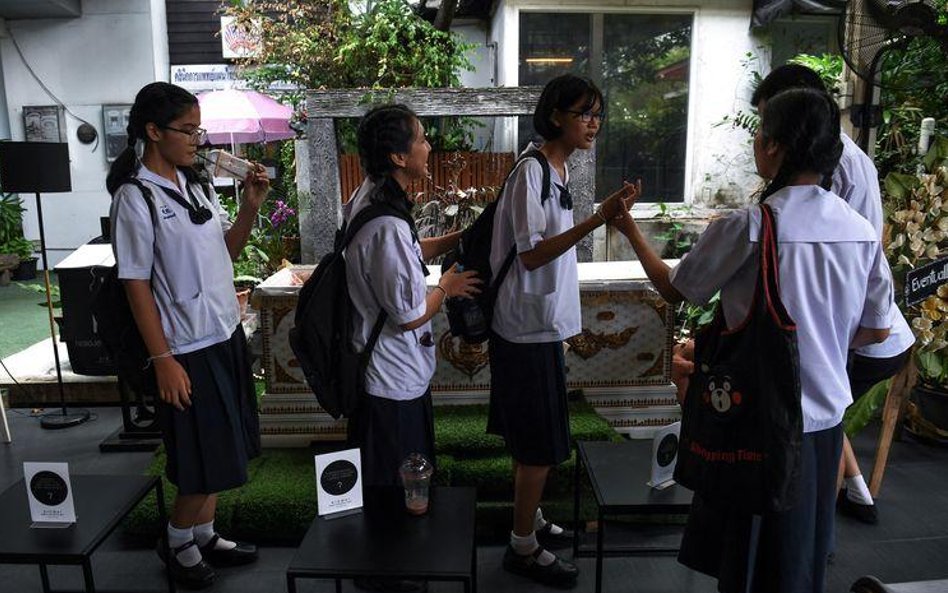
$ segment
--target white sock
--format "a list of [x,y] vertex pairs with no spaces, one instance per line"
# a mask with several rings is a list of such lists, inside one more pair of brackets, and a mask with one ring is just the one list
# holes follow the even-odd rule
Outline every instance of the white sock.
[[[193,526],[194,538],[197,544],[202,547],[206,546],[214,536],[214,520],[206,523]],[[228,550],[236,547],[236,543],[225,539],[218,534],[218,539],[215,544],[214,549],[219,550]]]
[[853,502],[864,505],[873,505],[874,502],[863,476],[860,474],[855,476],[845,479],[847,490],[847,498]]
[[[535,530],[527,536],[518,536],[511,531],[510,544],[516,554],[523,556],[532,555],[539,547],[536,537]],[[544,550],[537,559],[538,564],[542,566],[547,566],[553,563],[556,558],[551,552]]]
[[[167,528],[167,532],[169,547],[173,550],[188,543],[194,539],[193,530],[191,527],[178,529],[169,522]],[[185,567],[191,567],[196,565],[203,559],[197,546],[191,546],[186,549],[176,554],[175,557],[178,563]]]
[[[542,509],[538,507],[536,512],[534,524],[534,529],[538,531],[544,528],[549,523],[543,516]],[[556,524],[550,523],[550,533],[553,535],[558,535],[562,534],[564,530]]]

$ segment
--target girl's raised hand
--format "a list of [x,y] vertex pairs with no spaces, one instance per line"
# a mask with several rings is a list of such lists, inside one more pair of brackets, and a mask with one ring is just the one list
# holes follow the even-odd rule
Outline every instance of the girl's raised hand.
[[244,180],[244,184],[243,200],[256,209],[260,208],[269,191],[270,183],[268,173],[265,167],[258,163],[254,163],[255,169],[248,174]]

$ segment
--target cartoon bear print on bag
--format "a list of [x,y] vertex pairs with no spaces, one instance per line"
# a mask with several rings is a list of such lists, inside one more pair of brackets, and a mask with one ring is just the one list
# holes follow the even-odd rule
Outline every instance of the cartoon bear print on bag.
[[711,405],[715,411],[721,414],[725,414],[732,410],[735,406],[740,406],[742,401],[742,396],[740,392],[734,389],[733,383],[730,377],[725,375],[723,376],[712,375],[709,378],[703,398],[705,403]]

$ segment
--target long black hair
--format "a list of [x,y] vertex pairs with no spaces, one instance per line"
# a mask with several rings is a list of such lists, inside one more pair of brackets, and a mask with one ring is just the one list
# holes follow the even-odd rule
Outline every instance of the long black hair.
[[[193,94],[182,88],[166,82],[153,82],[141,88],[137,94],[129,116],[129,122],[127,127],[128,145],[111,165],[106,182],[109,193],[113,194],[120,186],[137,172],[138,162],[135,151],[135,145],[138,140],[149,142],[146,132],[146,123],[153,123],[159,126],[164,126],[185,114],[190,109],[198,104],[198,100]],[[184,172],[189,181],[197,181],[197,172],[192,169],[184,168]]]
[[601,91],[591,79],[570,74],[564,74],[549,81],[544,88],[536,106],[533,118],[533,124],[537,133],[547,140],[553,140],[562,135],[562,128],[553,124],[552,117],[555,110],[566,111],[570,109],[580,100],[584,101],[580,111],[589,111],[598,104],[601,110],[605,110],[605,102]]
[[400,104],[388,104],[374,107],[362,117],[357,130],[357,144],[361,165],[366,175],[375,183],[393,174],[395,166],[391,159],[392,154],[409,152],[416,130],[415,123],[418,119],[417,115],[407,106]]
[[779,171],[761,195],[760,202],[786,186],[794,176],[806,172],[822,174],[823,178],[821,185],[824,189],[829,189],[832,182],[832,175],[838,164],[843,148],[840,136],[840,114],[836,102],[826,93],[807,88],[794,88],[777,94],[767,101],[761,120],[760,131],[762,142],[776,142],[785,152]]

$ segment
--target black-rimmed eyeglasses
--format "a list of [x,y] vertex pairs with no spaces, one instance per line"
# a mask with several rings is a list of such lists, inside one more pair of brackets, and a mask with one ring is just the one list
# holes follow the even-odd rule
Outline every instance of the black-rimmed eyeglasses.
[[606,116],[605,112],[580,111],[574,110],[562,110],[568,113],[575,114],[582,123],[588,123],[594,119],[600,123],[604,122]]
[[195,128],[192,130],[186,130],[168,126],[158,126],[162,129],[173,131],[187,135],[192,144],[203,145],[208,141],[207,130],[200,128]]

